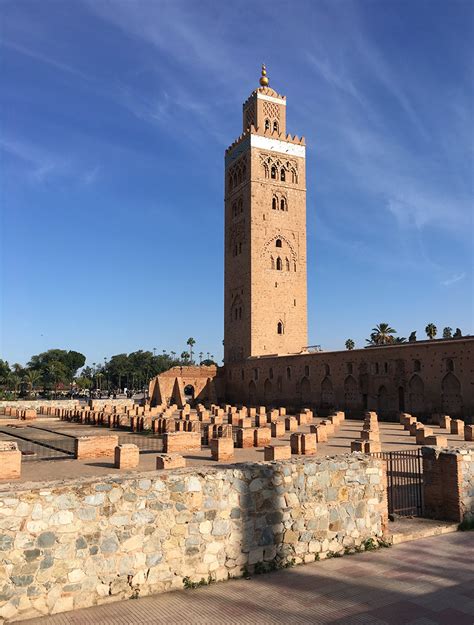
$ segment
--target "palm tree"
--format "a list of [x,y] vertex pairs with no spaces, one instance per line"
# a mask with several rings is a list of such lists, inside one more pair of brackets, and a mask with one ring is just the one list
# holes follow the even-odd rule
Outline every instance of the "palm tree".
[[203,352],[201,352],[203,351],[199,352],[199,359],[201,365],[203,357]]
[[38,370],[32,369],[30,369],[25,373],[24,378],[28,385],[31,392],[33,391],[36,385],[39,381],[41,378],[41,374]]
[[407,341],[406,337],[396,337],[394,340],[395,343],[397,344],[406,343]]
[[451,327],[445,327],[443,330],[443,337],[444,339],[448,339],[452,338],[452,333],[453,331]]
[[186,344],[189,345],[190,349],[189,348],[190,354],[190,364],[193,364],[193,346],[194,346],[196,342],[194,338],[190,337],[187,341]]
[[184,350],[181,354],[181,358],[185,363],[186,365],[188,362],[190,357],[189,352],[185,351]]
[[432,323],[430,323],[426,326],[425,331],[427,335],[430,340],[434,339],[437,333],[437,327]]
[[393,344],[394,340],[393,334],[395,334],[396,330],[390,327],[390,325],[386,323],[379,323],[374,329],[373,327],[370,337],[369,343],[373,345],[380,345]]
[[355,342],[351,339],[347,339],[345,343],[345,346],[347,350],[353,350],[355,346]]

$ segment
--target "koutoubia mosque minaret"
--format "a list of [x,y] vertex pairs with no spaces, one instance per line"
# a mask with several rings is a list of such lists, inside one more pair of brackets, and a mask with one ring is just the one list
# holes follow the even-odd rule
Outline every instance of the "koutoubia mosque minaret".
[[305,140],[286,133],[286,98],[271,88],[265,66],[262,66],[260,84],[243,104],[243,133],[225,152],[225,301],[224,358],[226,363],[236,362],[252,356],[299,353],[307,344],[306,203]]

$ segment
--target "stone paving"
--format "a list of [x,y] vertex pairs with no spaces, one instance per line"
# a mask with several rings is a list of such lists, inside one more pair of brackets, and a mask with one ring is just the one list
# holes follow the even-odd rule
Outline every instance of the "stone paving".
[[88,625],[177,624],[214,625],[275,624],[393,625],[474,625],[474,532],[458,532],[406,543],[387,549],[318,562],[251,578],[220,583],[194,590],[179,591],[156,596],[103,605],[97,607],[26,621],[30,625]]

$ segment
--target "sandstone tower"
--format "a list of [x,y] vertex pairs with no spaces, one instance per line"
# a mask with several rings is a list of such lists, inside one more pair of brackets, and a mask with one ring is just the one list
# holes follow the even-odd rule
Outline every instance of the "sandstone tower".
[[260,85],[243,104],[243,134],[226,150],[225,161],[225,302],[224,363],[237,362],[250,356],[297,353],[307,344],[306,212],[305,139],[286,134],[286,98],[270,88],[264,65]]

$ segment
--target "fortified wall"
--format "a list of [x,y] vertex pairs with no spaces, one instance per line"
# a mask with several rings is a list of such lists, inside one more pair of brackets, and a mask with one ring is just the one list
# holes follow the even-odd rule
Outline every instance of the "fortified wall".
[[335,408],[346,411],[346,415],[367,410],[377,411],[380,416],[394,416],[400,412],[408,412],[418,417],[427,417],[434,413],[444,413],[471,421],[474,413],[474,336],[461,339],[429,341],[346,351],[305,353],[281,356],[253,357],[239,363],[230,363],[225,365],[225,401],[253,406],[258,404],[321,409]]
[[0,495],[0,622],[21,619],[182,588],[186,582],[218,581],[240,576],[256,567],[270,570],[282,566],[307,562],[363,547],[366,540],[382,538],[387,522],[386,480],[382,460],[359,454],[322,458],[303,458],[280,462],[247,464],[199,470],[183,469],[159,474],[155,472],[58,482],[7,485]]

